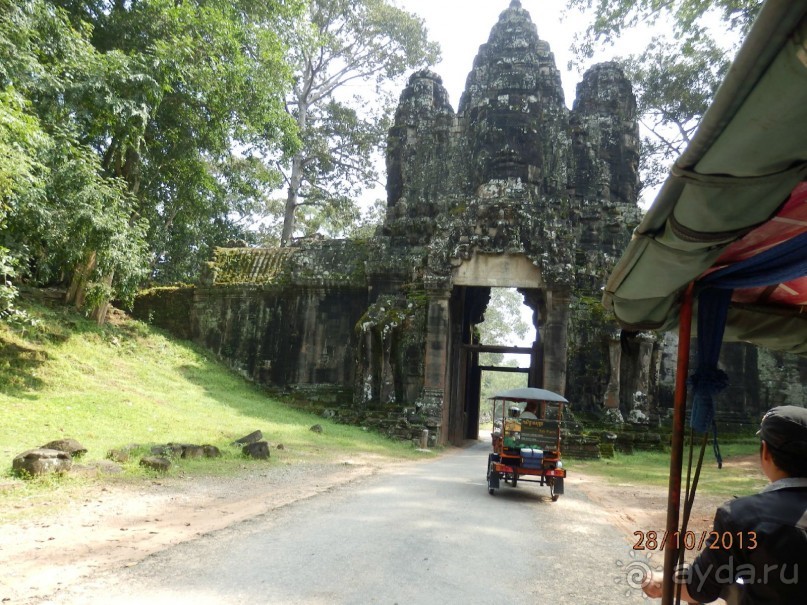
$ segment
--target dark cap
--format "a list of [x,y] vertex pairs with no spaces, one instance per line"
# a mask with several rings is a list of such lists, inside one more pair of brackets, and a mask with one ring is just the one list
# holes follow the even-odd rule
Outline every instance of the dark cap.
[[758,435],[774,450],[789,455],[807,458],[807,408],[795,406],[781,406],[770,409],[763,417]]

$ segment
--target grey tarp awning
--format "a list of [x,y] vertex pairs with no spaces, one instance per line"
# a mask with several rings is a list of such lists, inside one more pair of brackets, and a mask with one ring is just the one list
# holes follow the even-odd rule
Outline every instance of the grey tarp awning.
[[[674,167],[609,278],[603,301],[626,329],[674,329],[682,296],[688,284],[716,267],[723,266],[807,231],[807,90],[807,1],[767,0],[691,142]],[[760,291],[734,291],[724,339],[747,341],[773,349],[807,354],[807,277]]]
[[532,387],[526,387],[507,390],[495,394],[491,399],[500,399],[508,401],[520,402],[533,401],[543,401],[568,403],[567,399],[557,393],[544,389]]

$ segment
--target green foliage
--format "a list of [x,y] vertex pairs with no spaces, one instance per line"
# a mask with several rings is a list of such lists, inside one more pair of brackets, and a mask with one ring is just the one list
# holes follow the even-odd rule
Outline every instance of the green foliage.
[[[134,454],[145,454],[151,446],[173,442],[211,444],[221,448],[224,458],[208,464],[175,459],[173,473],[238,472],[244,463],[280,465],[302,462],[339,460],[362,452],[397,458],[418,456],[409,444],[390,441],[377,434],[342,425],[290,408],[218,363],[207,352],[186,343],[180,345],[144,323],[129,320],[98,326],[67,308],[52,309],[23,301],[22,305],[38,323],[23,330],[0,324],[0,453],[7,475],[13,456],[54,439],[66,437],[76,438],[89,450],[82,461],[87,464],[103,459],[109,450],[135,443],[142,445]],[[271,444],[284,443],[285,450],[273,451],[270,461],[246,462],[229,443],[258,428]],[[145,478],[135,455],[124,467],[123,480]],[[50,486],[45,482],[31,488],[43,498],[53,498]],[[316,422],[324,427],[323,434],[315,435],[308,428]],[[79,480],[65,477],[65,486]]]
[[90,9],[94,45],[108,53],[137,58],[137,67],[129,81],[141,87],[122,86],[111,108],[131,130],[113,128],[114,119],[104,121],[108,125],[97,133],[96,142],[108,169],[124,177],[138,198],[137,215],[147,220],[153,278],[160,283],[194,279],[214,248],[236,238],[252,241],[245,220],[263,205],[263,193],[279,184],[280,174],[265,163],[263,158],[282,151],[292,152],[298,147],[295,124],[284,108],[284,94],[292,79],[280,34],[303,7],[301,2],[265,3],[251,1],[175,2],[168,0],[145,0],[115,5],[109,13]]
[[4,89],[0,90],[0,227],[3,227],[5,215],[12,209],[11,204],[16,195],[21,191],[42,186],[42,174],[44,167],[37,160],[38,151],[47,145],[48,141],[41,129],[36,117],[27,112],[25,98],[11,86],[7,85]]
[[43,282],[62,279],[93,255],[95,272],[87,277],[100,283],[100,275],[116,276],[115,288],[109,285],[109,292],[124,297],[133,293],[134,284],[142,277],[145,263],[142,224],[132,218],[132,199],[121,180],[103,172],[100,159],[87,140],[80,124],[82,90],[109,66],[108,58],[97,53],[88,41],[88,29],[73,27],[64,12],[41,0],[4,6],[0,18],[0,85],[5,89],[0,101],[0,111],[5,117],[0,146],[13,149],[13,154],[2,153],[0,172],[5,178],[9,173],[7,158],[17,167],[10,180],[3,178],[3,195],[6,256],[20,259],[19,265],[27,268],[25,277]]
[[18,277],[40,284],[72,281],[81,292],[75,296],[91,307],[110,297],[128,299],[147,275],[162,281],[193,280],[215,246],[249,235],[245,219],[263,205],[264,192],[278,185],[281,174],[264,163],[268,155],[294,151],[299,145],[294,121],[285,110],[284,95],[292,80],[281,35],[304,8],[302,1],[260,2],[253,0],[139,0],[111,3],[104,0],[0,0],[0,221],[3,264],[16,257],[26,272]]
[[[719,470],[707,453],[704,461],[697,494],[719,496],[725,498],[742,496],[758,492],[767,482],[760,469],[756,460],[759,449],[759,442],[756,437],[722,445],[721,450],[724,457],[724,466]],[[613,459],[603,459],[595,461],[573,460],[566,467],[577,469],[584,473],[604,477],[609,483],[618,485],[631,484],[651,485],[661,487],[668,485],[670,469],[670,454],[666,452],[639,451],[629,455],[616,452]],[[749,465],[749,456],[752,460]]]
[[4,319],[9,316],[14,312],[14,301],[17,296],[17,291],[11,280],[15,275],[15,271],[13,267],[13,260],[9,254],[7,249],[0,247],[0,319]]
[[761,0],[713,0],[707,3],[700,0],[567,0],[567,7],[575,9],[593,9],[594,18],[579,41],[578,52],[590,57],[596,52],[595,43],[610,43],[635,28],[652,26],[662,20],[671,23],[675,38],[691,40],[707,34],[703,23],[706,18],[717,14],[727,29],[743,34],[748,31],[762,4]]
[[346,226],[344,232],[345,236],[355,240],[368,240],[374,237],[379,227],[383,224],[386,212],[386,201],[382,199],[377,199],[372,205],[365,209],[358,221]]
[[728,69],[729,57],[708,37],[677,48],[675,43],[654,41],[641,56],[628,59],[626,64],[629,77],[634,81],[642,123],[651,135],[642,137],[642,169],[647,184],[655,184],[666,176],[667,169],[689,143],[701,117],[709,106],[719,84]]
[[[373,156],[386,138],[393,101],[392,87],[406,70],[433,63],[438,55],[437,46],[429,42],[422,20],[396,7],[386,0],[310,0],[306,21],[291,31],[292,60],[295,70],[295,86],[287,101],[287,107],[297,124],[302,141],[300,150],[284,158],[288,195],[285,201],[281,244],[287,244],[295,233],[309,234],[319,230],[334,233],[343,232],[359,219],[355,201],[363,189],[378,182]],[[351,95],[345,92],[356,87],[364,87],[365,93]]]
[[[480,422],[489,422],[493,420],[493,403],[490,398],[499,392],[516,388],[520,388],[528,386],[528,377],[526,373],[484,371],[482,374],[480,396]],[[508,367],[518,367],[518,362],[514,359],[498,361],[496,365]]]
[[656,36],[641,53],[624,58],[624,66],[636,89],[639,111],[645,131],[642,142],[641,169],[644,185],[656,185],[665,178],[672,162],[684,150],[727,71],[734,53],[750,27],[762,4],[762,0],[717,0],[713,2],[694,0],[566,0],[570,9],[593,9],[594,17],[584,33],[576,37],[575,50],[579,62],[591,59],[602,45],[611,44],[621,37],[631,36],[639,28],[645,29],[659,23],[669,24],[667,35]]
[[505,345],[512,346],[515,340],[524,338],[531,328],[522,318],[521,311],[523,304],[523,297],[515,288],[492,288],[490,299],[484,315],[484,321],[478,326],[482,344],[489,345]]

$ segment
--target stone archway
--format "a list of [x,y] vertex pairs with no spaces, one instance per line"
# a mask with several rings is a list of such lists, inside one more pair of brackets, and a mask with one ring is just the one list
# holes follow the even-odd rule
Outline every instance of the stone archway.
[[[547,288],[539,269],[523,254],[490,254],[476,253],[453,268],[451,279],[452,288],[442,314],[445,346],[441,348],[444,376],[444,440],[456,444],[465,440],[478,438],[478,429],[480,384],[479,353],[492,349],[474,341],[473,326],[484,320],[484,315],[492,287],[517,288],[524,297],[524,301],[533,311],[533,323],[536,330],[536,340],[530,348],[508,347],[500,348],[501,352],[529,354],[531,359],[528,381],[529,386],[545,386],[563,394],[565,388],[566,362],[566,338],[569,299],[568,294]],[[430,338],[429,343],[437,345],[441,339]],[[432,324],[430,329],[439,327]]]

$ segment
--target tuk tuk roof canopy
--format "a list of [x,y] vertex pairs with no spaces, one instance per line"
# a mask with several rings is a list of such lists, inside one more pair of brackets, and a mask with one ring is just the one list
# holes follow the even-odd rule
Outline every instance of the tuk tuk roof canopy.
[[[686,151],[681,155],[609,278],[603,300],[626,330],[675,329],[683,293],[692,281],[699,289],[718,282],[731,291],[724,340],[746,341],[772,349],[807,355],[807,181],[807,3],[787,0],[767,0]],[[735,265],[743,280],[726,280]],[[756,274],[749,279],[749,262]]]
[[493,395],[492,399],[498,399],[516,402],[541,401],[568,403],[567,399],[560,395],[551,391],[544,389],[532,387],[519,388],[503,391]]

